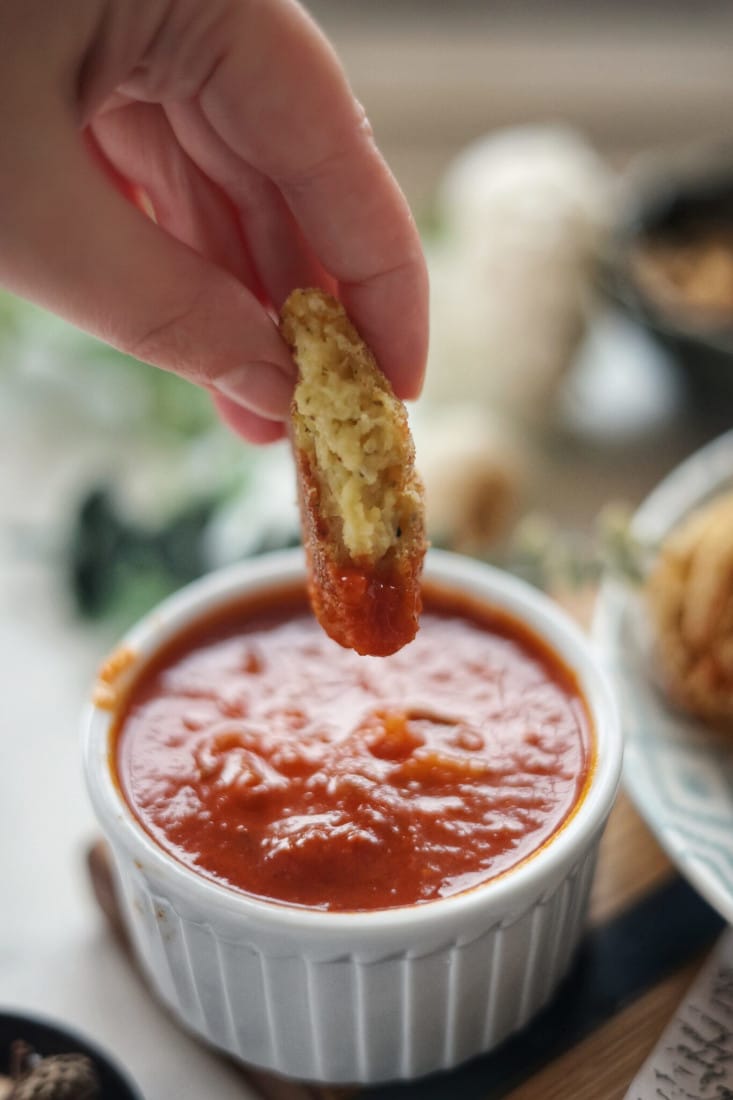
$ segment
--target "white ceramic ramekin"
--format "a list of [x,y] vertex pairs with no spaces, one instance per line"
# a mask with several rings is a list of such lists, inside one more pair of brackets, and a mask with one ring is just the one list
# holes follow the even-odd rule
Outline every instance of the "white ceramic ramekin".
[[[467,892],[418,906],[362,913],[327,913],[253,899],[197,875],[160,849],[134,819],[110,772],[110,712],[93,705],[86,716],[84,735],[85,769],[94,807],[114,854],[127,924],[138,958],[154,990],[188,1028],[241,1060],[303,1080],[364,1083],[412,1077],[447,1068],[491,1048],[526,1023],[550,997],[568,968],[581,934],[599,840],[617,790],[623,751],[614,700],[584,636],[551,601],[517,580],[467,558],[430,551],[425,577],[515,616],[544,638],[578,677],[595,725],[597,760],[591,784],[578,810],[547,846],[508,874]],[[210,576],[186,588],[148,616],[123,641],[135,656],[132,671],[164,642],[200,614],[248,592],[261,592],[304,576],[302,553],[289,551],[260,558]]]

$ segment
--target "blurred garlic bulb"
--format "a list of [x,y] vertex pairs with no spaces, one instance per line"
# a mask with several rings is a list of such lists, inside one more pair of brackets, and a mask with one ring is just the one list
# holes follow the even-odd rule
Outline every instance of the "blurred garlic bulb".
[[469,553],[481,553],[505,536],[517,514],[524,478],[524,459],[519,441],[488,412],[475,406],[457,404],[417,415],[413,421],[418,466],[425,488],[427,526],[429,538],[438,545]]
[[733,720],[733,492],[717,498],[691,515],[665,541],[646,583],[646,594],[654,631],[655,654],[664,688],[673,702],[689,712],[712,722],[730,724]]
[[585,332],[591,286],[598,254],[610,224],[611,180],[609,171],[589,146],[570,130],[550,126],[512,130],[489,135],[466,149],[447,171],[439,197],[439,212],[445,235],[429,254],[432,286],[432,344],[426,391],[429,401],[448,397],[490,401],[531,416],[548,416],[557,382],[572,359]]

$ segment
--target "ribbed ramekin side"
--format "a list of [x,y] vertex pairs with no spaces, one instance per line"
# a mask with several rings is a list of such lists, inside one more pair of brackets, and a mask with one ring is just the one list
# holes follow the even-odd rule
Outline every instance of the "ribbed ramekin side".
[[181,911],[144,872],[120,857],[120,879],[127,918],[137,956],[155,991],[189,1029],[244,1061],[294,1078],[342,1083],[373,1083],[390,1079],[411,1078],[451,1066],[490,1049],[524,1025],[550,999],[569,966],[581,936],[598,841],[551,892],[523,912],[507,916],[467,942],[452,942],[423,955],[413,949],[375,959],[364,949],[330,958],[325,943],[318,951],[284,940],[277,952],[251,941],[246,923],[235,936],[231,924],[219,929],[213,916],[202,922]]
[[434,1068],[448,1068],[478,1054],[492,1049],[513,1033],[525,1026],[550,999],[570,967],[582,933],[598,845],[597,840],[582,859],[548,896],[541,898],[530,908],[518,916],[513,914],[472,942],[453,948],[451,964],[453,973],[449,986],[451,993],[442,1062]]

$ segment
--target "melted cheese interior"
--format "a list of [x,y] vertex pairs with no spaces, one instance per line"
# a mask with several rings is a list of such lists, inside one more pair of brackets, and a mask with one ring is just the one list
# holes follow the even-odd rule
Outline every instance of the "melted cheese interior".
[[407,459],[405,417],[394,414],[398,403],[374,365],[367,360],[363,350],[339,324],[338,320],[317,314],[297,335],[297,357],[301,377],[295,391],[295,422],[296,444],[306,450],[318,471],[322,508],[328,519],[340,532],[343,543],[353,560],[379,561],[402,536],[402,531],[420,505],[418,487],[404,484],[404,469]]

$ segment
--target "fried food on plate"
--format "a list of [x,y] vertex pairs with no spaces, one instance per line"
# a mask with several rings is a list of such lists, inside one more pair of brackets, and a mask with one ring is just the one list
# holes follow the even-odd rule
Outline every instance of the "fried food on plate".
[[690,515],[664,542],[646,583],[646,594],[655,634],[655,654],[663,685],[671,700],[683,709],[712,723],[733,726],[733,492],[713,500]]
[[295,290],[282,309],[281,330],[294,355],[300,373],[293,398],[291,433],[296,462],[304,541],[309,567],[309,592],[316,617],[333,640],[360,653],[381,656],[397,651],[416,635],[421,604],[420,577],[426,548],[422,486],[414,467],[414,449],[404,408],[337,300],[318,290]]

